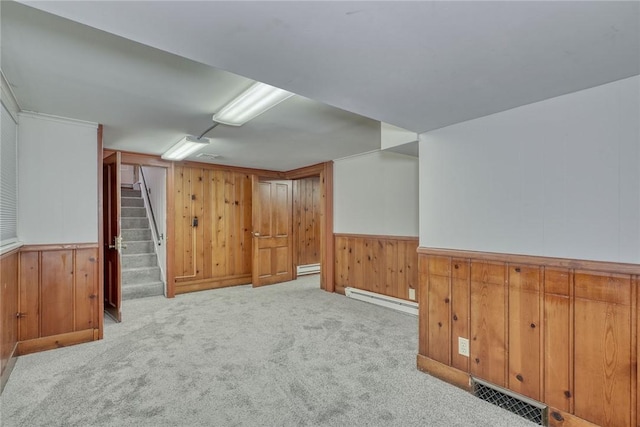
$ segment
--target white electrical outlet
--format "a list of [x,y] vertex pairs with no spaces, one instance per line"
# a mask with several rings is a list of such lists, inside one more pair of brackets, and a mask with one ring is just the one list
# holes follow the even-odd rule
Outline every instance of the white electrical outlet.
[[459,349],[458,350],[459,354],[464,356],[469,357],[469,340],[465,338],[459,337],[458,338],[458,345]]
[[416,293],[415,289],[411,288],[409,288],[409,299],[411,300],[415,300],[416,298]]

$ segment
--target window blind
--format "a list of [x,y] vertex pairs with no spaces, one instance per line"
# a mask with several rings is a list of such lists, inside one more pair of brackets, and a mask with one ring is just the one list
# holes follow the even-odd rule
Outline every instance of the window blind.
[[2,104],[0,116],[0,246],[17,240],[17,124],[5,106]]

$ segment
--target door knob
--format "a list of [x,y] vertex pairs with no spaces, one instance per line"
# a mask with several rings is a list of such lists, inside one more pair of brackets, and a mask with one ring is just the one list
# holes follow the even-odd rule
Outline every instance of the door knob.
[[259,237],[260,235],[260,233],[256,232],[254,232],[252,233],[254,237]]
[[114,244],[112,244],[108,245],[109,249],[114,249],[120,252],[122,249],[126,249],[127,245],[122,243],[124,242],[123,241],[122,236],[115,236],[114,239]]

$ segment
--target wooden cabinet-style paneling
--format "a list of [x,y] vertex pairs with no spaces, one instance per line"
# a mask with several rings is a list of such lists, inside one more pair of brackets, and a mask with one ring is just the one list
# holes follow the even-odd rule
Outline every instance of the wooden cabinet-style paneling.
[[516,265],[510,265],[508,271],[508,281],[509,285],[508,294],[508,379],[507,388],[537,400],[541,400],[541,340],[542,322],[540,293],[541,281],[541,272],[539,267],[532,267]]
[[320,263],[320,241],[321,195],[320,180],[319,176],[298,179],[293,181],[293,216],[295,247],[294,261],[296,265],[307,265]]
[[418,239],[405,237],[334,234],[335,262],[334,277],[336,290],[342,293],[347,286],[407,300],[415,293],[416,301],[418,297],[417,287],[418,279],[417,253]]
[[13,251],[0,256],[0,329],[0,391],[8,378],[11,360],[15,356],[14,352],[18,338],[17,333],[18,329],[16,313],[18,312],[17,301],[18,303],[18,251]]
[[599,274],[576,271],[575,276],[575,379],[575,415],[600,425],[615,426],[631,426],[631,407],[632,372],[636,367],[632,362],[635,358],[635,348],[633,354],[631,346],[633,330],[631,323],[631,277],[627,275]]
[[573,360],[571,356],[573,352],[573,324],[571,291],[572,276],[568,269],[554,269],[546,268],[544,282],[544,362],[544,388],[545,392],[543,400],[553,407],[569,413],[573,412]]
[[476,376],[498,385],[505,386],[506,341],[506,321],[505,317],[506,303],[506,291],[503,264],[471,261],[471,322],[470,357],[471,373]]
[[382,249],[384,245],[384,240],[379,240],[371,238],[363,240],[364,248],[364,257],[363,261],[364,279],[362,282],[365,290],[377,293],[383,293],[380,285],[383,276],[382,273],[385,269],[386,263],[383,257]]
[[423,256],[418,257],[418,281],[422,289],[418,297],[418,304],[419,308],[418,315],[418,330],[419,336],[418,347],[419,355],[427,356],[429,350],[429,328],[431,324],[429,316],[429,310],[421,309],[419,307],[428,307],[429,301],[428,285],[429,281],[429,257]]
[[96,268],[96,251],[92,249],[77,249],[75,255],[75,264],[74,275],[75,281],[74,304],[74,323],[73,330],[98,329],[98,317],[103,314],[99,312],[98,303],[98,296],[96,286],[99,280],[98,275],[99,273]]
[[449,364],[451,347],[450,342],[451,339],[450,332],[449,311],[450,313],[449,281],[447,277],[430,274],[428,288],[428,304],[427,308],[430,321],[429,327],[428,350],[428,356],[437,361],[444,363]]
[[[418,367],[466,389],[465,376],[479,378],[549,405],[553,413],[550,420],[551,425],[570,425],[635,426],[639,423],[638,362],[640,324],[638,318],[640,265],[611,263],[419,248],[420,284],[419,347]],[[468,330],[470,339],[470,358],[458,354],[458,337],[464,337]],[[449,294],[451,324],[442,321],[447,308],[442,302]],[[446,343],[446,328],[450,328],[450,338]]]
[[[85,245],[48,245],[42,246],[24,247],[20,254],[19,285],[19,307],[20,317],[18,326],[21,354],[96,339],[99,326],[99,302],[98,295],[99,271],[98,248]],[[62,337],[53,340],[47,337]]]
[[19,340],[22,341],[33,339],[40,337],[40,251],[24,252],[20,254],[20,304],[21,318],[19,324]]
[[41,253],[40,297],[41,305],[40,320],[41,336],[49,336],[73,331],[73,310],[68,309],[74,304],[74,273],[73,250],[60,250],[58,251],[47,251]]
[[451,310],[450,301],[450,260],[446,257],[430,257],[428,261],[427,291],[426,308],[429,319],[428,338],[428,348],[427,353],[429,357],[435,360],[446,364],[450,364],[451,354],[451,329],[450,314]]
[[252,199],[251,176],[240,172],[176,165],[174,178],[176,193],[174,198],[175,206],[175,253],[174,257],[176,286],[176,293],[240,284],[251,283],[252,245]]
[[451,262],[452,269],[451,290],[451,333],[452,337],[451,342],[451,366],[458,369],[468,372],[469,368],[469,357],[460,354],[458,338],[469,339],[470,333],[470,274],[470,269],[469,262],[466,260],[453,258]]

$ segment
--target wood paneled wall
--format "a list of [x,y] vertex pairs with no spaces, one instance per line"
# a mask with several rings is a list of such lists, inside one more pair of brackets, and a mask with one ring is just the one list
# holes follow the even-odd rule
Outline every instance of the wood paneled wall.
[[18,320],[16,316],[18,309],[18,272],[19,258],[18,249],[4,254],[0,258],[0,364],[0,391],[3,389],[11,371],[13,364],[14,356],[16,356],[16,347],[18,336]]
[[295,265],[304,265],[320,263],[320,231],[321,199],[320,176],[304,178],[293,181],[293,218],[295,245],[294,261]]
[[[640,265],[610,263],[419,248],[420,290],[420,327],[418,367],[468,389],[469,376],[476,377],[550,405],[550,425],[587,425],[586,421],[603,426],[637,426],[640,403],[638,392],[638,293]],[[458,337],[469,339],[470,357],[459,355]]]
[[410,237],[378,236],[345,234],[335,234],[335,290],[344,294],[345,287],[352,287],[406,300],[410,300],[410,289],[414,289],[418,298],[418,279],[417,256],[418,238]]
[[[177,294],[186,292],[240,284],[251,283],[252,253],[252,199],[251,174],[193,166],[176,165],[174,169],[175,195],[175,226],[174,259],[176,290]],[[192,225],[195,217],[198,222],[197,228]]]
[[22,247],[20,254],[19,279],[19,310],[20,316],[18,324],[19,354],[23,354],[99,339],[99,319],[102,315],[99,309],[99,270],[98,249],[96,245],[84,245],[38,245]]

